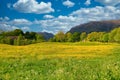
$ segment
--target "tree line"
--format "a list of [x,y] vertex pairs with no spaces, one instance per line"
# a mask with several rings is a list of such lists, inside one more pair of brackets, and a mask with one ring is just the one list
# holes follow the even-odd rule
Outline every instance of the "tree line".
[[24,33],[22,30],[18,29],[17,29],[13,31],[1,32],[0,35],[0,43],[8,44],[13,45],[26,45],[36,43],[45,41],[44,37],[41,35],[35,32],[28,32],[28,31]]
[[116,28],[111,31],[109,32],[92,32],[88,34],[85,32],[80,33],[78,32],[74,32],[73,34],[69,32],[65,34],[61,31],[58,32],[54,37],[50,39],[50,41],[55,42],[77,42],[82,41],[86,42],[84,41],[97,42],[116,42],[120,43],[120,28]]
[[28,32],[28,31],[24,33],[22,30],[18,29],[14,30],[15,31],[1,32],[0,35],[0,43],[8,44],[13,45],[26,45],[36,43],[48,41],[51,42],[77,42],[81,41],[84,42],[88,41],[93,42],[115,42],[120,43],[120,28],[116,28],[111,31],[109,32],[92,32],[88,34],[85,32],[80,33],[78,32],[71,33],[69,32],[65,33],[61,31],[59,31],[56,35],[55,33],[54,37],[49,39],[50,40],[45,40],[44,36],[42,36],[42,35],[35,32]]

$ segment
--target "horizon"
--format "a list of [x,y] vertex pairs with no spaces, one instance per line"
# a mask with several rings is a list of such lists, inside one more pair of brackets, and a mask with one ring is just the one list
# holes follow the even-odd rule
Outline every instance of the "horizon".
[[0,3],[0,29],[8,31],[9,30],[20,29],[24,31],[44,32],[52,33],[54,34],[58,32],[59,31],[67,32],[69,30],[73,27],[77,26],[78,25],[92,21],[99,21],[104,20],[102,21],[109,20],[120,20],[120,0],[98,0],[9,0],[11,1],[5,0],[1,0]]

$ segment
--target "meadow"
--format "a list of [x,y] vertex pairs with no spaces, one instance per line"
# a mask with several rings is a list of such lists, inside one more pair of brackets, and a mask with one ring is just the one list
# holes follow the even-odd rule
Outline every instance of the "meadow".
[[89,42],[85,42],[67,43],[47,42],[43,42],[41,43],[34,44],[23,46],[15,46],[3,44],[0,44],[0,80],[120,80],[120,44],[114,43],[109,43]]

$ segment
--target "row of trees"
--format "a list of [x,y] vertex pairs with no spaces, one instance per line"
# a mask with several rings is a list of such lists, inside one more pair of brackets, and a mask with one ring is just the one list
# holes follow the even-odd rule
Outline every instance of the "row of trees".
[[93,41],[104,42],[119,42],[120,44],[120,28],[116,28],[114,29],[110,32],[92,32],[88,34],[86,32],[80,33],[76,32],[72,34],[72,33],[69,32],[65,34],[61,31],[57,33],[54,37],[50,39],[50,41],[55,42],[73,42],[84,41],[88,41],[95,42]]
[[25,45],[35,43],[41,42],[45,41],[44,37],[41,35],[34,32],[29,32],[23,33],[23,31],[19,29],[15,29],[17,30],[6,32],[4,32],[0,33],[0,43],[8,44],[13,45]]
[[[80,33],[76,32],[72,34],[73,33],[67,32],[69,33],[65,33],[61,31],[60,31],[55,35],[54,36],[54,37],[49,39],[48,41],[53,42],[74,42],[85,41],[83,42],[87,41],[96,42],[94,41],[103,42],[116,42],[120,43],[120,28],[116,28],[114,29],[110,32],[92,32],[88,34],[86,32]],[[17,30],[6,32],[1,32],[0,35],[0,43],[8,44],[13,45],[25,45],[34,43],[38,43],[41,42],[46,41],[43,36],[37,33],[33,32],[29,32],[23,33],[23,31],[19,29],[15,29]]]

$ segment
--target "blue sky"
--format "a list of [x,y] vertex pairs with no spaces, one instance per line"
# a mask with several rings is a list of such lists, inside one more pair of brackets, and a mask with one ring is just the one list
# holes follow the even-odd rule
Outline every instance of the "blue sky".
[[115,20],[120,19],[120,0],[0,0],[0,29],[4,30],[8,30],[21,29],[24,31],[30,31],[43,32],[47,32],[56,33],[61,30],[62,31],[66,32],[73,27],[80,24],[86,23],[91,21],[110,20]]

